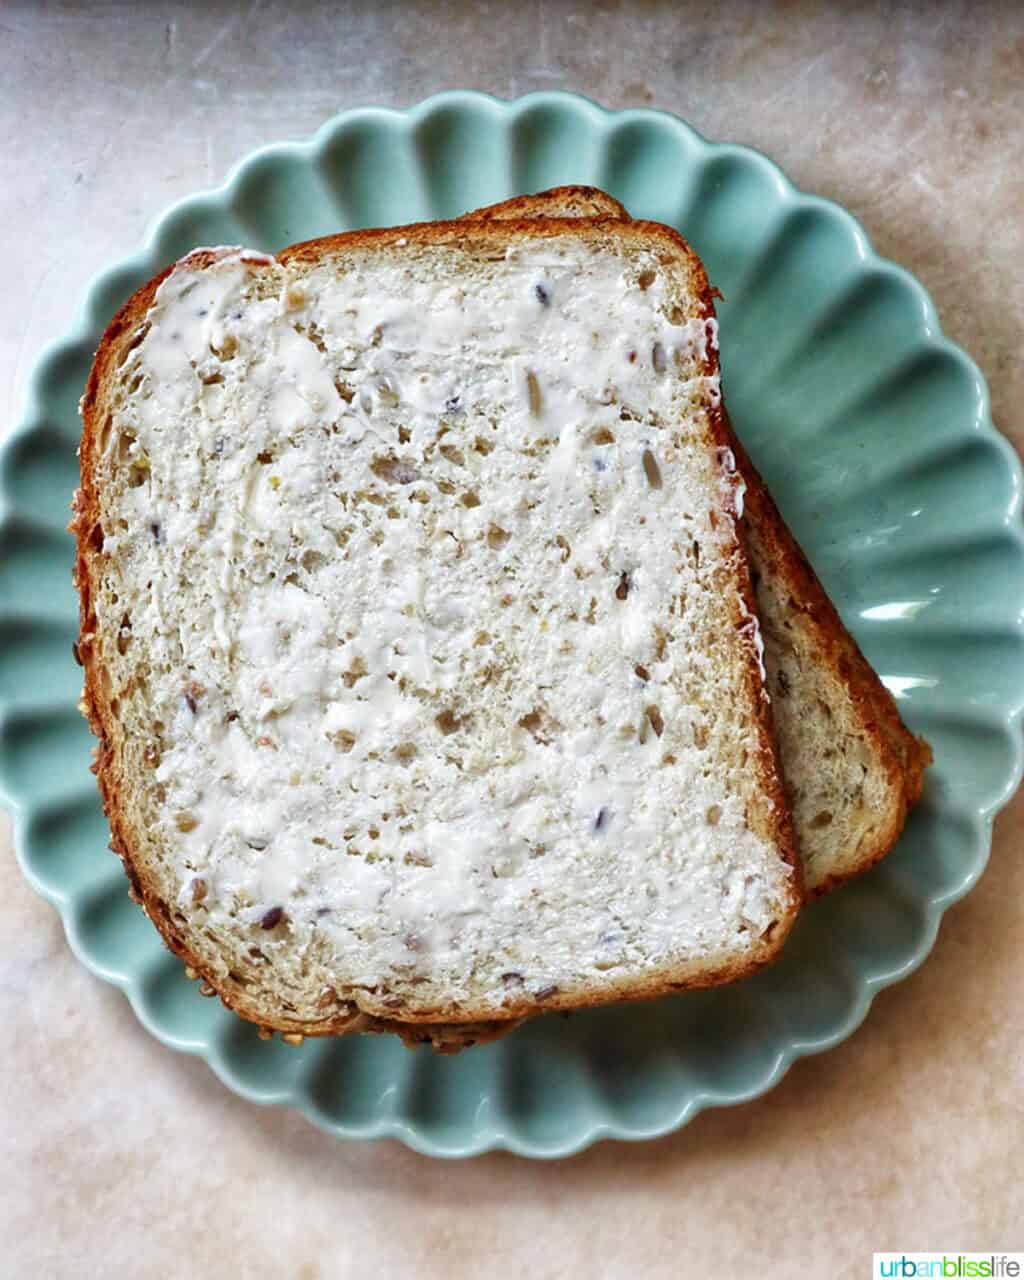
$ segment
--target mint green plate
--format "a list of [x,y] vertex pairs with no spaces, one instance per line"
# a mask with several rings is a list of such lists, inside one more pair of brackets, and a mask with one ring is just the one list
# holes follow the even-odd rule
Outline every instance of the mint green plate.
[[[502,1147],[530,1156],[562,1156],[605,1136],[639,1140],[678,1128],[704,1107],[739,1102],[770,1089],[796,1057],[838,1045],[861,1022],[876,991],[910,974],[932,946],[943,910],[971,888],[988,858],[992,818],[1020,779],[1024,662],[1024,553],[1019,519],[1020,473],[1014,454],[992,426],[984,380],[966,355],[942,336],[932,303],[912,276],[875,255],[862,228],[838,206],[797,191],[768,159],[743,147],[708,143],[678,119],[652,111],[606,112],[579,97],[545,93],[506,103],[471,93],[450,93],[405,112],[359,109],[331,120],[310,141],[271,146],[247,158],[222,187],[185,199],[157,221],[141,248],[94,281],[72,332],[41,356],[31,379],[27,409],[0,465],[0,779],[15,814],[18,855],[33,886],[59,909],[73,950],[94,973],[124,990],[143,1025],[166,1044],[204,1057],[228,1087],[255,1101],[291,1104],[332,1133],[349,1137],[393,1136],[430,1155],[462,1156]],[[725,386],[732,419],[854,634],[936,756],[923,799],[896,851],[871,874],[806,910],[776,967],[732,988],[530,1023],[504,1041],[446,1059],[375,1036],[289,1046],[258,1041],[255,1030],[198,993],[128,896],[89,772],[91,738],[75,707],[81,676],[70,655],[78,624],[65,522],[76,477],[77,404],[100,333],[124,298],[162,267],[197,244],[240,243],[267,250],[341,229],[449,216],[504,197],[563,183],[597,183],[622,200],[633,214],[680,227],[725,295],[719,309]]]

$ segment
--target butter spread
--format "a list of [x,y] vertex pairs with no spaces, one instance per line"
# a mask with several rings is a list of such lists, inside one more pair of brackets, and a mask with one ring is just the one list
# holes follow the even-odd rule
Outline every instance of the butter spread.
[[220,929],[255,927],[278,907],[292,938],[327,937],[337,969],[371,990],[411,973],[459,991],[483,968],[542,986],[600,970],[642,971],[680,954],[752,942],[777,912],[789,873],[772,847],[748,829],[741,780],[716,768],[716,746],[733,734],[706,639],[732,624],[706,570],[722,543],[722,486],[743,510],[733,459],[711,456],[681,421],[717,400],[717,380],[700,372],[717,326],[696,316],[674,324],[658,265],[536,240],[512,249],[482,272],[454,274],[410,250],[300,270],[236,249],[189,256],[161,284],[124,374],[139,380],[116,420],[120,466],[129,474],[104,546],[139,593],[130,618],[132,642],[163,675],[152,712],[164,731],[154,782],[164,790],[155,832],[174,853],[179,905]]

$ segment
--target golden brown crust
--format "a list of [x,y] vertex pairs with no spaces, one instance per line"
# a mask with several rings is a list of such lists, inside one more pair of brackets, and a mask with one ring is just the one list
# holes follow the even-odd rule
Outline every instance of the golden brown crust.
[[504,220],[519,218],[534,218],[538,216],[567,217],[611,217],[629,221],[630,216],[624,205],[599,188],[581,185],[568,185],[547,189],[534,195],[524,195],[473,210],[463,216],[467,219],[499,217]]
[[[85,678],[82,707],[99,742],[94,768],[112,835],[111,846],[122,860],[132,893],[174,953],[243,1018],[290,1035],[332,1036],[352,1031],[395,1031],[408,1042],[431,1042],[435,1048],[451,1050],[505,1033],[525,1017],[550,1010],[580,1008],[619,999],[649,999],[680,990],[710,986],[744,977],[774,959],[796,915],[800,900],[800,870],[771,727],[770,714],[752,644],[747,647],[744,678],[757,715],[754,768],[760,793],[768,796],[767,811],[751,815],[760,833],[775,844],[794,871],[786,910],[751,955],[709,971],[661,976],[644,983],[610,985],[599,993],[554,993],[544,1003],[525,996],[482,1022],[479,1011],[445,1008],[396,1019],[354,1002],[316,1023],[283,1013],[270,1017],[240,984],[211,972],[188,944],[169,907],[146,879],[126,803],[118,724],[112,712],[110,682],[97,649],[93,595],[102,559],[102,533],[94,470],[104,414],[103,392],[134,344],[159,286],[173,266],[143,286],[118,312],[101,339],[82,402],[81,486],[75,497],[71,529],[77,538],[76,579],[80,595],[80,652]],[[349,233],[294,245],[278,256],[282,264],[319,261],[334,251],[350,251],[366,245],[461,243],[489,238],[487,221],[474,223],[448,222]],[[612,233],[661,246],[666,264],[684,259],[705,317],[713,316],[713,303],[703,266],[678,234],[659,224],[630,222],[627,230],[618,216],[573,223],[573,235]],[[508,220],[490,234],[501,247],[519,238],[566,235],[564,219]],[[739,630],[754,612],[754,596],[735,518],[733,522],[734,555],[742,600],[737,602],[735,625]],[[730,435],[720,408],[711,413],[712,447],[727,444]],[[189,256],[197,266],[211,265],[221,254],[214,250],[200,250]],[[705,373],[717,373],[714,356],[708,353]]]

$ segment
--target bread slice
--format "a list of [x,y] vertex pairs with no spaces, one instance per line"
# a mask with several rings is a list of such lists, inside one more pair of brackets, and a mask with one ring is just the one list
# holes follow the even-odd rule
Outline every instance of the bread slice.
[[775,755],[747,565],[736,529],[737,482],[723,428],[709,288],[700,263],[671,230],[644,222],[540,220],[433,224],[335,237],[290,248],[275,259],[239,250],[198,250],[138,291],[106,330],[87,386],[76,515],[85,709],[100,740],[96,768],[114,840],[137,896],[172,948],[241,1015],[291,1035],[391,1028],[422,1037],[456,1023],[470,1040],[527,1014],[709,985],[747,973],[776,955],[801,900],[800,877]]
[[[737,468],[746,486],[743,524],[756,592],[777,740],[807,889],[813,896],[825,892],[868,870],[891,850],[922,790],[924,772],[931,759],[930,747],[905,728],[894,700],[858,648],[778,510],[762,479],[729,427]],[[629,216],[624,207],[607,193],[591,187],[563,187],[489,206],[466,216],[495,218]]]

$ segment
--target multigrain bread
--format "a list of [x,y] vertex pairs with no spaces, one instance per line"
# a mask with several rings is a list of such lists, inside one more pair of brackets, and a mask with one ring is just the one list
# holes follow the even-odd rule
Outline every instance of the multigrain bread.
[[772,959],[792,923],[802,891],[773,743],[748,571],[736,528],[737,483],[720,410],[710,293],[701,265],[675,233],[651,223],[545,220],[436,224],[327,238],[270,258],[241,251],[197,251],[137,292],[106,330],[86,391],[76,520],[85,710],[100,741],[96,769],[114,840],[137,896],[170,945],[239,1014],[290,1035],[385,1029],[453,1044],[449,1023],[471,1040],[525,1015],[724,982]]
[[[807,890],[816,896],[868,870],[892,848],[922,790],[924,772],[932,757],[929,747],[904,726],[894,699],[861,653],[778,510],[768,489],[727,423],[738,472],[746,485],[743,524],[757,599],[776,734]],[[490,206],[465,216],[472,218],[585,217],[629,217],[624,207],[605,192],[591,187],[563,187]]]

